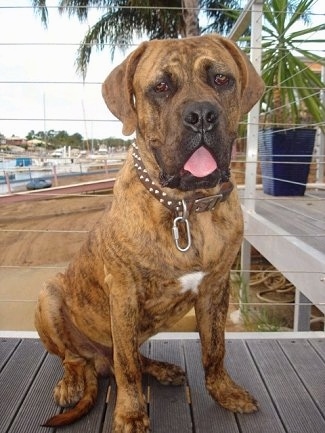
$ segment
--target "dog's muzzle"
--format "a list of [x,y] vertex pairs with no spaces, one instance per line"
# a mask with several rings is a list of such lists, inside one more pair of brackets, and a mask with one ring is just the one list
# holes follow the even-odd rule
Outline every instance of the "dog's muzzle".
[[218,106],[208,101],[201,102],[190,102],[186,104],[183,110],[181,118],[183,129],[182,137],[177,149],[180,155],[177,159],[178,161],[177,166],[172,169],[164,169],[163,159],[159,149],[156,155],[157,163],[161,168],[159,179],[161,186],[177,189],[184,191],[192,191],[198,189],[206,189],[213,188],[220,183],[227,182],[230,176],[229,166],[232,144],[235,136],[226,140],[224,135],[220,131],[225,129],[222,124],[223,120]]
[[[223,120],[218,106],[208,101],[201,102],[190,102],[185,105],[182,114],[182,122],[184,130],[179,149],[181,153],[180,162],[177,167],[173,169],[172,174],[162,168],[160,172],[160,182],[163,187],[173,188],[185,191],[191,191],[197,189],[201,189],[213,188],[220,183],[228,182],[230,176],[229,167],[232,144],[235,137],[230,137],[226,141],[221,133]],[[161,168],[165,166],[158,161]]]

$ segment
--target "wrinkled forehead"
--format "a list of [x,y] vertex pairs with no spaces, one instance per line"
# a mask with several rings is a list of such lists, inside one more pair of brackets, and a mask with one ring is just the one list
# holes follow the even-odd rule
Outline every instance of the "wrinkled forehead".
[[154,41],[150,42],[137,67],[135,77],[135,82],[145,79],[146,82],[157,80],[166,75],[184,82],[191,80],[195,77],[205,76],[207,71],[213,70],[215,73],[236,76],[238,72],[237,65],[231,54],[222,44],[217,41],[207,41],[202,38],[190,38],[192,39],[169,40]]

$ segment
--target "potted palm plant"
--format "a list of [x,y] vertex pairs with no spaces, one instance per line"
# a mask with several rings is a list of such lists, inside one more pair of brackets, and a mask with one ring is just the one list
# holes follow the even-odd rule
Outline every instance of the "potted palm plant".
[[[309,14],[313,0],[265,0],[264,5],[264,14],[262,56],[262,73],[266,86],[266,91],[261,102],[261,121],[264,128],[260,131],[259,142],[259,148],[264,192],[274,195],[304,195],[315,139],[316,127],[324,127],[325,117],[325,110],[320,98],[320,90],[325,87],[319,75],[309,65],[325,65],[325,60],[314,52],[315,46],[321,47],[325,40],[317,38],[317,33],[325,29],[325,24],[309,26]],[[303,29],[297,29],[299,21],[304,24]]]

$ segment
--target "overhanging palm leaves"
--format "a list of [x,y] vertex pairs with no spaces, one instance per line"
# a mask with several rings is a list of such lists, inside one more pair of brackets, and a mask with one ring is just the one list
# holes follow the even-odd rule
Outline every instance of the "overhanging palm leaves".
[[[78,70],[85,76],[92,51],[94,47],[101,50],[108,45],[113,56],[116,47],[125,48],[131,45],[135,37],[152,39],[175,38],[185,36],[185,24],[182,9],[183,0],[58,0],[59,9],[61,13],[66,13],[70,16],[75,15],[81,21],[87,20],[89,8],[100,9],[103,13],[99,20],[89,29],[79,47],[76,62]],[[198,4],[206,25],[200,29],[202,33],[214,31],[220,33],[227,33],[239,15],[239,0],[199,0]],[[46,7],[46,0],[31,0],[34,8],[40,12],[43,23],[46,24],[48,19]]]

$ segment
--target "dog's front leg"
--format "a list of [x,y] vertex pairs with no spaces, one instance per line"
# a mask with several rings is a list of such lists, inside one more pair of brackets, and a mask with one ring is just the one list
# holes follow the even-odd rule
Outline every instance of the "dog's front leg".
[[142,389],[140,355],[138,349],[138,337],[137,333],[138,325],[138,307],[135,289],[128,287],[124,284],[119,284],[111,280],[110,287],[111,327],[112,328],[113,350],[114,370],[117,387],[117,399],[115,411],[113,433],[145,433],[149,431],[149,420],[147,415],[145,402]]
[[218,276],[214,276],[214,281],[211,279],[198,298],[195,306],[196,314],[202,347],[202,357],[206,380],[206,386],[211,396],[223,407],[234,412],[247,413],[256,411],[257,407],[255,399],[249,395],[246,391],[233,382],[224,367],[225,345],[225,338],[224,334],[229,301],[229,279],[224,280],[220,285],[216,283]]

